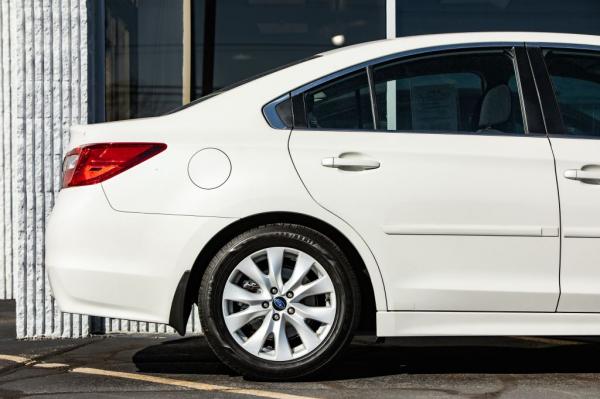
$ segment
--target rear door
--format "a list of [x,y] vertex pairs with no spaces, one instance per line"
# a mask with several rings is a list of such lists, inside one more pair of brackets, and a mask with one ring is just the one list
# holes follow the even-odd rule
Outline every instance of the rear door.
[[544,106],[552,146],[556,160],[556,169],[560,198],[562,226],[561,276],[561,294],[558,312],[600,312],[600,54],[597,49],[567,48],[552,46],[529,49]]
[[382,273],[390,310],[537,311],[555,312],[559,293],[559,211],[552,153],[543,127],[529,66],[523,47],[478,48],[420,54],[381,61],[367,67],[329,77],[293,92],[294,125],[289,144],[290,153],[300,176],[311,194],[318,203],[350,224],[363,238],[374,253]]

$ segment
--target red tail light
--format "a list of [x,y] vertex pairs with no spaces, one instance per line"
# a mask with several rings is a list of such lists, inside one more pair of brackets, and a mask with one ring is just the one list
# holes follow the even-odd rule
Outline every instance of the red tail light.
[[95,184],[106,180],[152,157],[165,150],[168,145],[160,143],[102,143],[100,144],[93,144],[75,148],[66,155],[63,164],[63,188],[69,187]]

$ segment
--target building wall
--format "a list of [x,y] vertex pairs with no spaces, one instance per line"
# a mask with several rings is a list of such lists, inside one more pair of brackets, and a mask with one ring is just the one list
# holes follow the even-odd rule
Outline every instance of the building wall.
[[[87,123],[89,115],[88,60],[93,53],[93,40],[88,40],[92,19],[87,17],[92,0],[0,0],[0,127],[1,131],[0,172],[0,198],[2,210],[0,217],[0,299],[16,299],[17,337],[81,337],[89,334],[92,319],[88,316],[62,313],[51,295],[44,264],[44,235],[47,220],[60,186],[62,158],[69,139],[69,125]],[[172,333],[172,329],[164,325],[109,319],[99,320],[99,327],[107,332],[133,332]],[[188,325],[188,332],[201,331],[195,310]]]
[[9,4],[1,1],[0,6],[0,126],[2,151],[0,151],[0,165],[2,166],[0,182],[1,186],[0,198],[2,209],[0,216],[2,225],[0,229],[0,234],[2,257],[0,265],[0,299],[14,299],[12,252],[12,227],[10,223],[12,208],[10,181],[10,165],[5,163],[9,158],[11,122],[10,113],[11,115],[12,94],[10,89],[11,67],[9,54],[11,49],[9,38],[10,27],[9,18]]
[[0,190],[3,211],[0,215],[1,261],[0,297],[16,299],[18,337],[47,336],[77,337],[88,334],[89,317],[60,312],[50,294],[44,263],[44,234],[47,219],[60,186],[60,168],[70,125],[87,122],[87,13],[86,0],[2,0],[0,8],[0,41],[1,45],[0,86],[0,125],[2,129],[1,173]]
[[[141,322],[117,319],[107,318],[103,321],[105,334],[106,333],[165,333],[170,334],[175,332],[172,328],[163,324]],[[187,334],[194,333],[198,333],[202,332],[199,320],[197,307],[194,305],[192,312],[188,321],[186,332]]]

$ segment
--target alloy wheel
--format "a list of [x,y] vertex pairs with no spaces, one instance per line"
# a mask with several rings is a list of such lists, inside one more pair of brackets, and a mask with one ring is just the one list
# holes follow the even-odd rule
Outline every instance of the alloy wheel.
[[334,284],[326,271],[314,258],[302,251],[286,247],[270,247],[256,252],[245,258],[236,266],[230,274],[223,290],[222,303],[224,321],[229,332],[242,349],[253,355],[268,360],[281,362],[293,360],[307,355],[315,350],[326,339],[337,316],[336,296]]

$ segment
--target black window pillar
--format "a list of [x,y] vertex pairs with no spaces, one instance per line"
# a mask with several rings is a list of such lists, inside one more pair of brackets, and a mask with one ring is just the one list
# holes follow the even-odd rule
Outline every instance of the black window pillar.
[[216,6],[217,0],[205,0],[204,32],[203,63],[202,76],[202,95],[210,94],[214,89],[214,72],[215,50],[216,22]]

